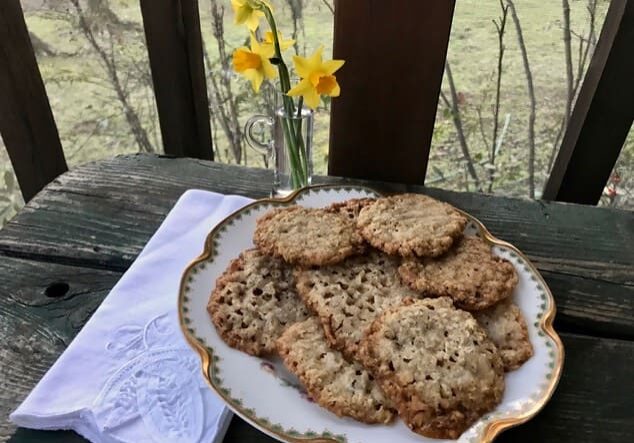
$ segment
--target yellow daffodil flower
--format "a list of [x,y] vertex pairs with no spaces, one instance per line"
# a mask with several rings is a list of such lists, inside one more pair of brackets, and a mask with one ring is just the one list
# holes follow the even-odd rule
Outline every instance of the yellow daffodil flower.
[[[291,47],[295,42],[293,39],[284,40],[281,32],[278,31],[278,39],[281,51],[284,51]],[[274,37],[272,31],[267,31],[264,36],[262,43],[262,45],[268,45],[272,48],[274,53]]]
[[259,27],[260,19],[265,16],[260,7],[261,5],[265,5],[271,9],[272,9],[267,0],[231,0],[232,6],[234,11],[236,24],[245,24],[251,31],[255,31]]
[[344,60],[334,60],[322,61],[323,46],[316,50],[314,54],[307,58],[299,56],[294,56],[293,59],[296,71],[301,79],[300,83],[287,92],[289,96],[303,96],[306,104],[313,109],[319,105],[320,96],[325,95],[333,97],[339,96],[340,92],[340,87],[334,74],[339,69],[343,66]]
[[251,39],[250,48],[245,47],[241,47],[235,50],[233,56],[233,62],[234,70],[250,80],[254,90],[257,94],[264,79],[272,79],[277,76],[277,72],[269,60],[273,55],[272,48],[259,43],[254,34],[251,34]]

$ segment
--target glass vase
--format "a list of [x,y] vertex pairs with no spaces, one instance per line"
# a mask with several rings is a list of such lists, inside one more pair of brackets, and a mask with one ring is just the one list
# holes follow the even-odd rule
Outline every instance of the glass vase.
[[[256,151],[271,158],[274,166],[274,177],[271,194],[275,197],[284,197],[296,190],[311,184],[313,169],[312,154],[314,111],[287,97],[276,110],[273,117],[258,115],[251,118],[247,121],[245,128],[245,134],[248,144]],[[255,135],[263,127],[270,132],[269,140],[263,141]]]

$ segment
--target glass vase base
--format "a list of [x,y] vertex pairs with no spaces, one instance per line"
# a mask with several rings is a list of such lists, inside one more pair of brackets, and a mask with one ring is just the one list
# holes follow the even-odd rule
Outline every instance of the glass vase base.
[[[285,198],[287,197],[298,190],[302,188],[302,187],[297,188],[283,187],[273,187],[271,191],[270,196],[273,198]],[[310,181],[309,183],[305,186],[310,186]]]

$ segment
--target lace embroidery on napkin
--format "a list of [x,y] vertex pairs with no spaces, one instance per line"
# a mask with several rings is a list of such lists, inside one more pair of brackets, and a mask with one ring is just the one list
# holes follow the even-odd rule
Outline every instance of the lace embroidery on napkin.
[[[110,376],[95,401],[92,410],[96,424],[101,433],[116,442],[137,443],[139,426],[148,437],[147,442],[168,443],[199,443],[204,433],[205,417],[203,393],[207,390],[199,373],[199,363],[196,357],[182,345],[171,345],[178,333],[175,323],[165,314],[154,318],[143,327],[136,325],[125,326],[116,330],[106,346],[106,352],[111,353],[114,359],[126,362]],[[126,439],[127,434],[136,436],[135,440]]]

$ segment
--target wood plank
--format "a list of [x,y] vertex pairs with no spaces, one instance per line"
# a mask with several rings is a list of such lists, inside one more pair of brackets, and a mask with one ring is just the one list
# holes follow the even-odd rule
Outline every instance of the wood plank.
[[[115,272],[9,258],[3,258],[0,263],[0,339],[11,344],[0,352],[0,371],[3,375],[3,388],[0,392],[0,437],[14,443],[41,442],[80,442],[84,440],[72,432],[51,432],[17,430],[5,420],[7,416],[28,393],[88,319],[121,275]],[[634,424],[629,414],[634,406],[634,394],[631,382],[631,369],[634,364],[634,342],[563,333],[562,337],[566,351],[566,361],[562,380],[551,402],[536,419],[501,436],[498,441],[532,442],[537,441],[588,441],[621,442],[634,432]],[[227,443],[273,441],[238,418],[234,418],[226,438]],[[68,283],[69,291],[56,298],[47,297],[46,290],[51,283]]]
[[41,431],[22,428],[17,428],[6,441],[9,443],[86,443],[89,441],[72,431]]
[[600,37],[580,91],[559,152],[543,194],[545,199],[588,204],[598,203],[634,120],[634,59],[631,54],[634,43],[634,0],[611,1]]
[[[634,363],[634,342],[596,338],[563,333],[562,337],[566,351],[566,360],[562,377],[558,387],[552,399],[537,417],[525,424],[501,434],[495,442],[586,442],[619,443],[627,441],[634,433],[634,423],[631,419],[631,412],[634,407],[634,390],[631,380],[631,368]],[[225,439],[225,443],[275,442],[238,417],[234,417]]]
[[12,435],[16,428],[7,421],[7,416],[25,397],[75,336],[120,277],[121,273],[3,257],[0,261],[0,342],[8,344],[0,349],[0,371],[2,378],[0,399],[0,442]]
[[[39,441],[83,441],[79,436],[65,432],[50,433],[21,430],[15,431],[6,421],[6,413],[13,409],[32,387],[87,320],[109,290],[120,277],[120,273],[94,269],[4,257],[0,261],[0,337],[12,344],[0,353],[0,371],[3,375],[3,389],[0,393],[0,408],[3,418],[0,422],[0,438],[16,443]],[[553,400],[535,420],[502,436],[499,441],[517,440],[521,441],[589,441],[620,442],[633,433],[634,422],[629,419],[634,399],[631,381],[631,368],[634,363],[634,342],[562,333],[567,355],[563,378]],[[225,442],[269,441],[263,435],[240,420],[235,418]],[[121,205],[125,202],[125,196],[108,187],[108,195],[100,203],[107,206],[111,198],[113,214],[128,210]],[[52,283],[67,283],[70,289],[56,298],[46,297],[46,290]],[[146,179],[164,168],[153,169],[146,161],[141,161]],[[182,171],[183,164],[195,164],[205,167],[210,163],[179,159],[177,167]],[[155,202],[155,206],[149,206],[148,214],[162,206]],[[136,156],[132,159],[157,159],[156,157]],[[97,190],[102,184],[87,190],[87,195]],[[576,288],[581,282],[577,280],[569,283]],[[553,207],[575,207],[554,203]],[[61,183],[73,172],[58,179]],[[108,166],[121,170],[121,162],[116,168],[112,163]],[[580,301],[587,296],[582,293],[578,295]],[[121,177],[131,174],[129,170],[123,172]],[[603,212],[595,208],[592,213]],[[161,189],[153,189],[158,195]],[[98,176],[98,181],[106,179]],[[584,210],[592,208],[578,207]]]
[[632,368],[634,364],[634,342],[595,338],[563,333],[562,338],[566,351],[566,358],[563,374],[558,387],[551,401],[535,419],[501,435],[497,442],[560,442],[564,441],[577,442],[627,442],[634,433],[634,422],[631,417],[634,406],[634,386],[632,382]]
[[197,0],[142,0],[140,2],[154,86],[165,153],[170,155],[213,160],[210,120],[206,81],[203,58],[199,13]]
[[452,20],[455,0],[336,0],[335,5],[334,42],[334,58],[346,60],[346,64],[337,74],[342,90],[341,97],[332,100],[329,164],[330,175],[419,184],[424,182]]
[[37,63],[19,0],[2,0],[0,4],[0,92],[0,130],[21,189],[24,200],[28,201],[53,179],[68,169],[46,92]]
[[[0,255],[21,257],[122,271],[128,267],[177,199],[187,189],[196,188],[263,198],[272,179],[270,171],[238,167],[188,159],[172,159],[138,154],[85,165],[58,178],[42,193],[30,202],[0,233]],[[379,188],[394,191],[424,192],[453,204],[480,218],[495,235],[514,244],[524,251],[542,272],[555,295],[558,305],[557,328],[575,331],[580,327],[593,334],[625,338],[634,338],[634,250],[623,246],[634,244],[634,219],[631,212],[560,203],[551,203],[447,191],[417,186],[371,183]],[[316,179],[321,181],[369,184],[365,182],[328,177]]]

